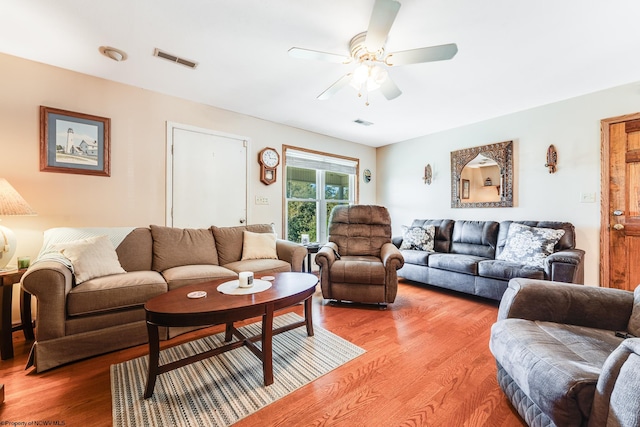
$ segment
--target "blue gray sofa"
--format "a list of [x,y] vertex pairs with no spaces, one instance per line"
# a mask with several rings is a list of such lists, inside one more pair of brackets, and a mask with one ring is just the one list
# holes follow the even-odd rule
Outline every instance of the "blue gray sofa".
[[[567,222],[539,221],[476,221],[441,219],[415,219],[405,231],[428,229],[434,230],[432,250],[411,246],[408,250],[403,242],[408,237],[407,233],[393,238],[393,243],[400,249],[404,259],[404,265],[396,274],[410,281],[449,289],[500,301],[507,287],[509,280],[513,278],[528,278],[582,284],[584,279],[584,250],[576,249],[574,225]],[[521,261],[518,257],[523,246],[531,245],[528,229],[543,234],[548,231],[554,235],[553,229],[565,231],[551,246],[549,254],[541,255],[533,263],[523,252]],[[521,247],[513,251],[514,245],[519,239]],[[508,247],[510,256],[506,256]]]
[[640,298],[640,286],[632,292],[622,290],[527,279],[512,279],[501,301],[497,321],[492,327],[489,347],[496,360],[498,383],[515,408],[530,427],[640,427],[640,337]]

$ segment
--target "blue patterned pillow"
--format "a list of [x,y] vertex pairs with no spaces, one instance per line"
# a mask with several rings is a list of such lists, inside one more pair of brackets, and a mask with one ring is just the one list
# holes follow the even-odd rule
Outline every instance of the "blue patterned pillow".
[[434,251],[435,225],[427,225],[423,227],[412,227],[402,226],[403,232],[403,239],[400,247],[401,251],[407,249],[410,250]]
[[509,228],[505,245],[502,252],[495,259],[511,262],[523,264],[535,267],[543,268],[545,258],[554,252],[554,246],[566,232],[560,229],[538,228],[516,223],[511,223]]

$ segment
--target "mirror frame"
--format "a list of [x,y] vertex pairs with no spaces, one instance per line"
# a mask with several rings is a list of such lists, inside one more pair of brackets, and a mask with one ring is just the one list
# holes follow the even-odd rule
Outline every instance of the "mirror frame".
[[[513,207],[513,141],[507,141],[498,143],[464,149],[451,152],[451,208],[457,208],[509,207]],[[501,176],[500,191],[500,201],[465,203],[461,201],[461,192],[460,183],[462,171],[469,162],[480,154],[493,160],[498,164]]]

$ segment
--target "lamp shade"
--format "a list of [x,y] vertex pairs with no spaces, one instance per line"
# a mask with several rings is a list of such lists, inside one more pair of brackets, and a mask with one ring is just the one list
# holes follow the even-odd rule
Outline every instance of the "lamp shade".
[[[17,215],[35,215],[36,213],[12,186],[8,183],[6,179],[0,178],[0,216]],[[0,270],[3,270],[14,255],[17,247],[15,234],[9,228],[0,225]]]
[[36,213],[13,187],[9,183],[6,179],[0,177],[0,216],[11,215],[35,215]]

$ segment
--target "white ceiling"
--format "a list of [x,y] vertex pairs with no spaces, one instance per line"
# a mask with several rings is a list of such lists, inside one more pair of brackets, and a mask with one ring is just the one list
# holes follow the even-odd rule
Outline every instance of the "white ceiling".
[[[640,80],[640,32],[637,21],[640,11],[640,0],[404,0],[386,43],[387,53],[454,42],[460,51],[452,60],[395,67],[388,72],[404,94],[389,102],[378,91],[371,94],[368,108],[349,86],[327,101],[319,101],[315,97],[356,66],[289,58],[287,51],[293,46],[347,55],[350,38],[366,29],[375,0],[0,0],[0,52],[191,100],[275,122],[376,147],[604,89]],[[195,71],[151,56],[155,47],[199,63]],[[107,45],[126,51],[128,60],[118,63],[100,55],[98,48]],[[352,123],[357,118],[375,123],[368,127]]]

